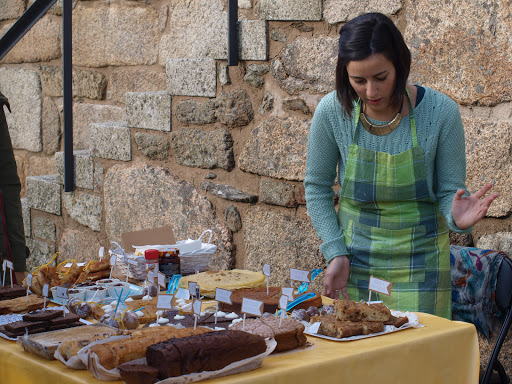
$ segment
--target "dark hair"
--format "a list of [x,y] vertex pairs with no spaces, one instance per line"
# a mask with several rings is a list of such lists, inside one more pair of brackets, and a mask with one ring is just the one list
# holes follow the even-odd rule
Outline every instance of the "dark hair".
[[359,98],[350,84],[346,66],[351,61],[361,61],[374,54],[382,54],[393,63],[396,71],[396,79],[391,101],[393,105],[398,107],[402,104],[407,80],[410,72],[411,60],[411,55],[402,35],[391,19],[380,13],[366,13],[351,20],[340,29],[339,50],[336,72],[336,84],[337,96],[345,110],[347,116],[351,114],[355,101]]

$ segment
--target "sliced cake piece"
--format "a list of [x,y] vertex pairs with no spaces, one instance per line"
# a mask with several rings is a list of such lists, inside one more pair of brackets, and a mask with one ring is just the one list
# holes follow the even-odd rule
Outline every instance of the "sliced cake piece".
[[390,310],[384,305],[380,303],[367,304],[367,303],[356,302],[349,300],[335,300],[334,305],[335,313],[339,321],[375,321],[384,322],[388,321],[391,315]]

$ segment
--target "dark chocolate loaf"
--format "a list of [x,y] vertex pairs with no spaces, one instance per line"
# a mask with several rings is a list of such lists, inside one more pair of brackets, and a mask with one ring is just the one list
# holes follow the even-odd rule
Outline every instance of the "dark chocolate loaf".
[[266,351],[266,344],[264,338],[260,336],[241,331],[232,331],[228,330],[202,334],[183,338],[169,340],[149,346],[146,354],[147,364],[159,370],[159,379],[165,379],[169,377],[175,377],[191,373],[206,371],[215,371],[221,369],[234,362],[258,355]]

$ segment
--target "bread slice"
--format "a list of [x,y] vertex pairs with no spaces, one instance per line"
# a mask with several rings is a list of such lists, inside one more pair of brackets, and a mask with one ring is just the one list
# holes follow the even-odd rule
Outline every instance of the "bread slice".
[[380,303],[369,304],[347,300],[335,300],[334,303],[335,313],[339,321],[351,321],[356,322],[361,321],[384,322],[388,321],[391,315],[390,310],[384,305]]

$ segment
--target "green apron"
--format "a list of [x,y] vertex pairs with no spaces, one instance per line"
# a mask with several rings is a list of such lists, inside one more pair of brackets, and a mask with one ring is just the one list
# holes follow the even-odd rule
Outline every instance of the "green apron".
[[393,282],[391,296],[372,293],[372,300],[382,300],[389,308],[402,311],[424,312],[451,319],[451,292],[448,227],[444,218],[440,215],[437,203],[430,198],[427,185],[425,162],[423,148],[418,147],[414,111],[410,102],[410,120],[413,148],[396,155],[366,149],[357,145],[357,131],[361,106],[359,101],[356,110],[354,139],[349,151],[338,213],[339,222],[344,231],[345,242],[350,253],[350,273],[347,290],[352,301],[368,300],[369,294],[368,289],[369,275]]

